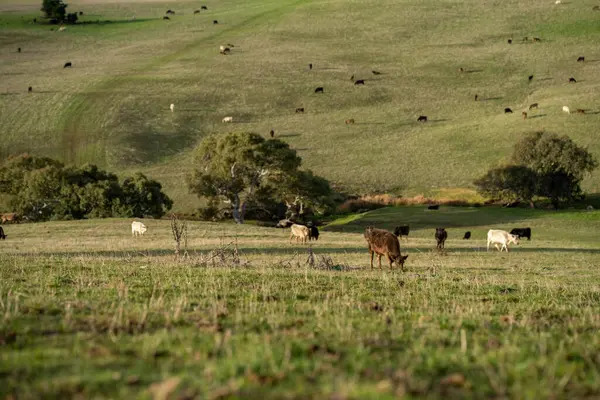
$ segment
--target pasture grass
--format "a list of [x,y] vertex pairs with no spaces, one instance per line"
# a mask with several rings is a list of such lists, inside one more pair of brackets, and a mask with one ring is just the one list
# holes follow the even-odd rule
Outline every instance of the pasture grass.
[[[331,180],[338,188],[359,194],[382,193],[435,196],[446,191],[469,193],[473,179],[507,158],[514,144],[526,133],[542,129],[568,135],[597,155],[600,149],[597,138],[600,66],[597,51],[599,41],[597,16],[591,0],[554,5],[545,0],[496,2],[475,0],[373,1],[228,0],[207,4],[209,10],[193,15],[198,3],[153,1],[97,2],[87,0],[70,2],[69,11],[85,11],[80,23],[62,32],[50,31],[50,26],[30,23],[40,8],[38,2],[0,1],[0,109],[1,156],[25,152],[50,155],[72,163],[93,162],[122,174],[142,170],[163,182],[178,211],[191,212],[199,202],[188,193],[182,177],[191,169],[190,152],[206,134],[239,130],[253,131],[266,135],[272,129],[303,157],[304,166]],[[587,192],[598,192],[600,175],[596,172],[583,183]],[[561,112],[562,105],[589,110],[587,115],[567,115]],[[227,43],[236,44],[230,57],[218,55],[218,46]],[[535,102],[541,105],[524,121],[519,113]],[[177,12],[168,22],[161,19],[169,7]],[[366,80],[365,86],[354,86],[349,76]],[[542,38],[541,43],[522,42],[524,36]],[[317,85],[326,87],[323,96],[312,93]],[[234,116],[234,124],[221,124],[222,117]],[[429,116],[427,124],[416,123],[418,115]],[[296,106],[307,109],[304,115],[294,114]],[[62,69],[65,61],[73,61],[73,69]],[[357,120],[353,126],[343,124],[348,117]],[[504,107],[511,107],[516,113],[504,115]],[[587,58],[585,63],[575,62],[581,54]],[[168,111],[171,103],[176,105],[175,114]],[[572,75],[579,83],[567,83]],[[472,101],[476,93],[482,101]]]
[[[310,243],[316,263],[308,265],[308,245],[288,244],[288,230],[189,221],[188,258],[175,260],[168,221],[145,220],[149,232],[142,238],[130,238],[130,220],[115,219],[14,225],[4,225],[8,238],[0,246],[0,397],[35,398],[43,397],[170,398],[496,398],[594,398],[600,396],[600,303],[599,274],[600,248],[595,240],[600,213],[574,210],[559,212],[508,209],[443,207],[435,213],[416,207],[384,208],[336,222],[322,229],[319,241]],[[401,223],[411,224],[410,238],[401,242],[403,252],[409,254],[406,272],[371,269],[362,232],[366,224],[389,228]],[[531,226],[534,237],[505,253],[485,252],[485,231],[489,228],[509,228]],[[444,252],[435,252],[434,227],[447,226],[450,235]],[[460,240],[465,229],[474,232],[472,241]]]

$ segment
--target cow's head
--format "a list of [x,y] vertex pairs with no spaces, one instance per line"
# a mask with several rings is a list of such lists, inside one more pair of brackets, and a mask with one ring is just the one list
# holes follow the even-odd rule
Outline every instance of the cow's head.
[[397,264],[399,265],[402,270],[404,270],[404,264],[406,260],[408,257],[408,255],[402,256],[401,254],[396,260]]
[[512,243],[516,243],[514,244],[519,245],[519,235],[509,234],[509,237],[508,244]]
[[147,231],[147,227],[143,224],[141,224],[140,229],[140,231],[142,234],[146,232]]

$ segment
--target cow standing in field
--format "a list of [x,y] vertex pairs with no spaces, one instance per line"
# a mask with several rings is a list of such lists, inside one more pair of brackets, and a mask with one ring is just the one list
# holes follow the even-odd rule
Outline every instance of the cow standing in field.
[[437,244],[436,248],[440,250],[444,249],[445,242],[448,236],[447,231],[443,228],[436,228],[435,238],[436,238]]
[[[493,244],[500,252],[504,249],[509,252],[508,244],[512,243],[519,244],[519,237],[511,234],[503,230],[489,230],[487,237],[487,251],[489,251],[490,244]],[[500,247],[499,249],[499,245],[503,245]]]
[[515,228],[510,231],[510,234],[516,236],[520,239],[521,238],[526,238],[531,241],[531,228],[527,227],[529,228]]
[[3,223],[9,222],[14,223],[18,223],[20,219],[17,213],[5,213],[0,216],[0,223],[5,224]]
[[368,249],[370,256],[370,261],[371,269],[373,269],[373,257],[376,253],[378,257],[379,268],[382,269],[381,262],[381,258],[384,254],[388,258],[390,269],[391,271],[394,261],[404,272],[404,264],[409,255],[401,256],[400,247],[398,237],[391,232],[375,228],[371,226],[364,231],[364,236],[368,244]]
[[293,238],[296,238],[296,243],[300,239],[302,243],[306,243],[306,242],[309,238],[310,232],[309,228],[307,226],[296,224],[291,225],[290,243],[291,243]]
[[465,232],[465,233],[463,237],[463,240],[469,240],[471,237],[471,233],[472,232],[469,231]]
[[409,235],[410,229],[409,225],[403,225],[395,228],[394,232],[394,236],[395,235],[401,239],[403,235],[404,236],[405,236],[407,241],[408,241],[408,237]]
[[133,221],[131,225],[132,229],[132,236],[134,237],[139,235],[143,236],[146,231],[147,231],[147,227],[141,222],[137,221]]
[[307,225],[307,227],[309,230],[309,235],[308,239],[317,241],[319,237],[319,231],[317,227],[311,222],[310,221]]

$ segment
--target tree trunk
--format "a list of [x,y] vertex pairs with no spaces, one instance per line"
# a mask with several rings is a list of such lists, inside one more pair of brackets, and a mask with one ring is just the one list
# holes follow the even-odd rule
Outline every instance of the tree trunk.
[[232,215],[236,223],[241,224],[245,223],[244,222],[244,217],[246,205],[245,202],[241,203],[240,199],[238,194],[236,194],[233,201],[231,201],[232,211]]

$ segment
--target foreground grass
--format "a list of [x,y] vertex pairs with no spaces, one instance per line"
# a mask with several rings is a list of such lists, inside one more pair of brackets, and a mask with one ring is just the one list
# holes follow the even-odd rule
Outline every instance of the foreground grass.
[[[484,229],[467,222],[479,220],[497,226],[529,224],[535,236],[508,254],[480,251],[484,241],[475,234],[473,243],[451,235],[445,253],[432,252],[434,216],[428,215],[401,246],[409,255],[408,272],[369,270],[364,240],[359,232],[360,219],[323,232],[319,242],[312,244],[317,263],[309,267],[305,247],[287,244],[287,231],[229,224],[191,223],[188,259],[175,261],[167,221],[148,221],[148,236],[140,239],[128,238],[128,220],[110,220],[4,226],[10,236],[0,250],[0,398],[11,394],[21,398],[58,397],[159,397],[169,392],[172,398],[322,398],[465,397],[488,398],[579,398],[600,396],[600,290],[598,286],[600,250],[594,241],[553,235],[552,227],[560,226],[593,234],[593,224],[600,212],[541,213],[532,218],[524,211],[477,209],[475,214],[460,214],[461,209],[448,209],[438,222],[473,230]],[[362,221],[385,226],[387,220],[408,220],[422,208],[382,209],[362,216]],[[234,247],[237,240],[240,262],[230,252],[207,261],[210,249]],[[329,269],[321,261],[330,257]]]

